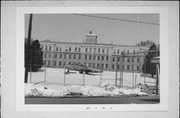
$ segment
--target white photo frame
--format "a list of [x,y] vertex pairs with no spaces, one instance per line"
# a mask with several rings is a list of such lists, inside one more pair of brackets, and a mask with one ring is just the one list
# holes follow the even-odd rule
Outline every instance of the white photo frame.
[[[166,114],[170,111],[172,106],[176,100],[171,104],[172,97],[170,95],[172,91],[176,90],[176,88],[171,88],[173,84],[175,84],[178,79],[174,76],[177,79],[171,82],[169,77],[171,76],[170,72],[171,72],[170,68],[172,68],[170,63],[176,63],[177,61],[171,62],[170,56],[176,57],[178,52],[174,46],[175,42],[178,43],[176,31],[172,33],[171,31],[178,28],[171,23],[172,21],[171,16],[177,17],[177,13],[172,15],[171,9],[176,10],[176,8],[172,8],[173,5],[176,6],[176,2],[168,3],[162,6],[160,1],[159,5],[155,5],[151,2],[142,4],[134,2],[132,2],[136,4],[128,3],[123,4],[120,2],[116,2],[116,6],[114,2],[97,2],[90,2],[90,4],[82,2],[56,2],[50,5],[47,3],[43,4],[37,2],[35,5],[28,2],[22,3],[17,2],[20,3],[15,5],[12,3],[4,3],[5,6],[14,5],[13,8],[6,12],[14,10],[13,15],[16,21],[10,21],[11,24],[16,23],[12,25],[16,27],[11,31],[15,31],[12,35],[16,37],[16,41],[12,41],[14,45],[13,50],[8,46],[8,52],[14,56],[16,61],[10,63],[6,62],[5,58],[12,58],[6,54],[4,48],[3,51],[2,56],[4,55],[2,62],[2,67],[7,67],[3,69],[3,73],[7,74],[9,68],[13,75],[9,75],[3,76],[11,79],[12,77],[16,78],[10,82],[2,81],[6,84],[2,88],[2,96],[5,95],[7,99],[6,101],[3,97],[2,102],[8,103],[8,102],[12,105],[5,106],[5,104],[2,105],[2,109],[6,109],[3,112],[5,116],[9,116],[7,109],[12,109],[9,111],[17,116],[23,117],[25,114],[29,114],[29,117],[33,117],[33,113],[32,115],[31,112],[36,112],[34,115],[46,117],[53,115],[52,116],[56,117],[60,111],[65,117],[69,117],[69,115],[64,115],[67,111],[75,113],[78,111],[84,111],[82,112],[91,111],[87,113],[89,114],[95,111],[105,111],[101,113],[108,112],[109,115],[114,112],[118,112],[124,116],[127,112],[131,113],[130,117],[132,117],[134,112],[138,116],[140,115],[139,112],[143,112],[143,114],[151,114],[148,112],[152,112],[155,117],[158,113]],[[57,104],[53,105],[49,104],[45,105],[33,104],[35,105],[30,104],[30,105],[24,103],[24,85],[23,81],[24,75],[24,33],[24,20],[25,15],[31,13],[39,13],[43,14],[50,13],[48,14],[59,13],[158,13],[160,16],[160,54],[161,52],[160,59],[161,67],[160,71],[161,75],[160,80],[160,104],[123,104],[110,104],[86,105],[88,104],[80,105],[73,105],[69,104],[67,105]],[[11,46],[11,40],[12,36],[8,36],[6,31],[6,34],[2,38],[2,47],[3,45],[7,46],[8,42]],[[15,99],[11,101],[10,98],[11,94],[15,96]],[[171,54],[172,51],[176,51],[176,55]],[[42,115],[41,112],[49,112]],[[10,12],[7,16],[12,17]],[[6,96],[5,94],[8,90],[9,92]],[[11,68],[12,64],[16,67]],[[173,42],[170,41],[173,36]],[[174,23],[178,23],[176,19]],[[53,112],[57,112],[56,116]],[[59,6],[54,5],[58,3]],[[171,8],[169,4],[172,4]],[[5,11],[8,8],[4,8]],[[6,29],[3,30],[7,31]]]

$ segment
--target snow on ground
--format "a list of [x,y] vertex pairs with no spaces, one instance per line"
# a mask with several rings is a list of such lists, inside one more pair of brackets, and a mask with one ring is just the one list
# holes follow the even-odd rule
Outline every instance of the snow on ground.
[[127,88],[119,88],[112,85],[107,85],[98,87],[96,86],[86,86],[76,85],[60,86],[60,88],[58,89],[52,89],[44,88],[42,85],[41,87],[36,85],[30,84],[26,84],[25,88],[25,96],[28,97],[67,97],[81,96],[85,97],[94,96],[115,96],[132,95],[147,95],[147,93],[143,92],[142,93],[140,88],[129,89]]
[[[104,71],[102,75],[98,74],[89,75],[85,74],[85,77],[84,82],[85,86],[83,86],[83,74],[79,74],[79,72],[73,71],[69,71],[73,73],[69,74],[65,74],[65,85],[67,86],[64,86],[64,69],[56,68],[45,68],[38,72],[32,72],[31,75],[31,80],[32,84],[26,84],[25,87],[25,95],[28,96],[34,96],[55,97],[61,97],[69,95],[73,95],[94,96],[110,96],[131,95],[146,95],[141,89],[144,83],[144,77],[142,77],[140,73],[133,73],[135,74],[124,72],[123,77],[123,84],[124,88],[119,88],[114,86],[115,82],[115,72],[108,71]],[[146,77],[146,81],[151,82],[145,84],[149,85],[155,85],[155,79],[148,77]],[[28,79],[30,82],[30,75]],[[44,89],[45,86],[48,89]],[[118,78],[119,78],[119,72],[118,74]],[[47,81],[44,83],[45,79]],[[141,86],[136,86],[137,84]],[[134,76],[134,79],[131,78]],[[119,80],[118,79],[118,84],[119,84]],[[137,83],[141,83],[141,85],[139,84]]]

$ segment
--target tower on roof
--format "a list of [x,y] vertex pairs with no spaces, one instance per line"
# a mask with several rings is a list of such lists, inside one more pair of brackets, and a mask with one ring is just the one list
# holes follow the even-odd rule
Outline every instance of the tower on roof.
[[92,44],[97,43],[97,35],[92,33],[92,31],[90,31],[89,34],[86,35],[85,43],[91,43]]

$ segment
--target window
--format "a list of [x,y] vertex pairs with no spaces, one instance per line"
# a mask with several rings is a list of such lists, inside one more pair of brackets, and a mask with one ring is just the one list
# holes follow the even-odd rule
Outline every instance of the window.
[[69,59],[71,59],[71,53],[69,56]]
[[137,66],[137,70],[139,70],[139,66]]
[[132,56],[132,62],[134,62],[134,58]]
[[89,55],[89,60],[91,60],[91,55]]
[[104,49],[102,49],[102,53],[104,53]]
[[129,62],[129,58],[127,56],[127,62]]
[[62,54],[61,55],[60,53],[59,58],[62,58]]
[[104,68],[104,64],[101,64],[101,68]]
[[109,53],[109,49],[108,50],[107,48],[106,53]]
[[106,69],[108,69],[108,64],[106,64]]
[[69,65],[71,65],[71,62],[69,62]]
[[71,52],[71,47],[69,47],[69,52]]
[[64,59],[66,59],[66,54],[64,54]]
[[85,60],[87,60],[87,55],[85,55]]
[[117,65],[117,69],[121,68],[120,67],[120,65]]
[[99,63],[97,63],[97,68],[99,68]]
[[90,48],[89,50],[91,53],[92,49],[92,48]]
[[117,57],[117,61],[120,61],[120,57]]
[[49,53],[49,59],[51,57],[51,53]]
[[87,50],[89,49],[85,48],[85,52],[87,52]]
[[56,66],[56,61],[54,61],[54,66]]
[[114,64],[112,64],[112,69],[114,69]]
[[98,60],[100,60],[100,56],[98,56]]
[[119,48],[117,53],[119,54]]
[[57,54],[56,55],[55,53],[54,58],[57,58]]
[[89,63],[88,66],[91,67],[91,63]]
[[77,52],[77,47],[75,47],[75,52]]
[[129,53],[129,50],[127,50],[127,53]]
[[79,53],[81,50],[81,48],[79,48]]
[[94,53],[96,53],[96,48],[94,48]]
[[46,45],[45,50],[47,50],[48,46],[47,47]]
[[135,53],[135,50],[133,50],[133,53]]
[[112,61],[115,61],[115,57],[114,58],[113,56]]
[[60,53],[62,50],[62,48],[59,48]]
[[58,51],[58,47],[56,47],[56,51]]
[[49,50],[51,50],[51,46],[49,46]]
[[116,54],[116,50],[114,48],[114,54]]
[[50,65],[50,61],[48,61],[48,65]]
[[108,61],[108,56],[106,56],[106,61]]
[[59,66],[61,66],[61,61],[59,61]]
[[103,61],[104,60],[104,56],[101,56],[101,60]]
[[81,55],[79,55],[78,59],[81,59]]
[[95,63],[93,63],[93,67],[95,68]]
[[122,65],[122,70],[124,70],[124,65]]
[[74,55],[74,59],[76,59],[76,55]]
[[139,64],[139,57],[137,57],[137,61]]
[[46,65],[46,61],[44,59],[43,64],[44,65]]
[[98,53],[100,53],[100,48],[98,48]]
[[44,54],[44,57],[48,56],[47,55],[46,51]]
[[129,65],[127,65],[127,70],[129,70]]
[[96,56],[93,56],[93,60],[96,60]]

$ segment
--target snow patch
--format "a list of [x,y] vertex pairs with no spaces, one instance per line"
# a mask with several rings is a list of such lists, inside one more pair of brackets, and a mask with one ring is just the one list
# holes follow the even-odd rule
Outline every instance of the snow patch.
[[119,88],[113,85],[107,84],[99,86],[89,86],[91,85],[86,86],[74,85],[61,86],[57,89],[49,89],[42,86],[39,86],[31,84],[25,84],[25,96],[28,97],[64,97],[71,96],[69,97],[80,96],[84,97],[97,96],[114,96],[131,95],[137,95],[141,96],[143,95],[147,95],[147,93],[142,91],[141,89],[137,87],[135,88]]

